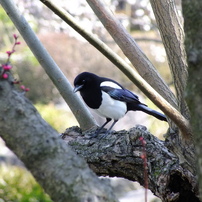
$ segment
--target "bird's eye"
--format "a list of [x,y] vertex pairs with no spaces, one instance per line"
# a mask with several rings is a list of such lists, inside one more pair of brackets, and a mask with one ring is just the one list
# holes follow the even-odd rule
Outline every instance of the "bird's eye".
[[86,81],[87,80],[82,80],[83,85]]

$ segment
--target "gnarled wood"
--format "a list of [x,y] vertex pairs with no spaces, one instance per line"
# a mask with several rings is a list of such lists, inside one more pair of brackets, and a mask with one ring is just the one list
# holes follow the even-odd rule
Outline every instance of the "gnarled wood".
[[[107,137],[102,139],[96,138],[89,139],[90,135],[95,134],[95,128],[82,134],[80,129],[76,127],[68,129],[62,136],[66,143],[72,147],[80,156],[84,157],[91,168],[97,175],[115,177],[113,176],[122,177],[133,181],[137,181],[144,186],[145,180],[148,180],[149,188],[152,192],[164,201],[180,201],[182,202],[199,201],[197,197],[197,179],[193,172],[190,171],[183,168],[179,159],[173,152],[168,149],[167,143],[157,138],[148,132],[144,126],[137,126],[127,131],[126,130],[110,133]],[[143,161],[141,157],[143,149],[140,137],[143,137],[146,142],[146,148],[148,167],[148,179],[144,179],[144,172]]]

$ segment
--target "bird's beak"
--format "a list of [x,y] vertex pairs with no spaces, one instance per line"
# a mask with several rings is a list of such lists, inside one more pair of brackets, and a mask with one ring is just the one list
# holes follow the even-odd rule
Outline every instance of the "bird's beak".
[[84,85],[76,85],[73,91],[75,93],[80,90],[83,86]]

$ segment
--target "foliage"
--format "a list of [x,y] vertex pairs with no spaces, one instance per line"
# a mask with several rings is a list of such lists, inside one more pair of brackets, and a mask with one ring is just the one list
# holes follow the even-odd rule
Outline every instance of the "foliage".
[[53,202],[50,198],[43,190],[28,171],[23,168],[15,166],[9,166],[2,165],[0,168],[0,201],[3,202]]

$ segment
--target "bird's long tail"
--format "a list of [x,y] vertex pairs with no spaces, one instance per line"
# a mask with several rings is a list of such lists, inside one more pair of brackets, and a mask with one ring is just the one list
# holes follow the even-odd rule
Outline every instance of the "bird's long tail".
[[167,119],[165,115],[157,111],[150,108],[143,104],[140,104],[136,106],[136,110],[138,111],[142,111],[146,113],[155,117],[160,120],[168,122],[167,121]]

